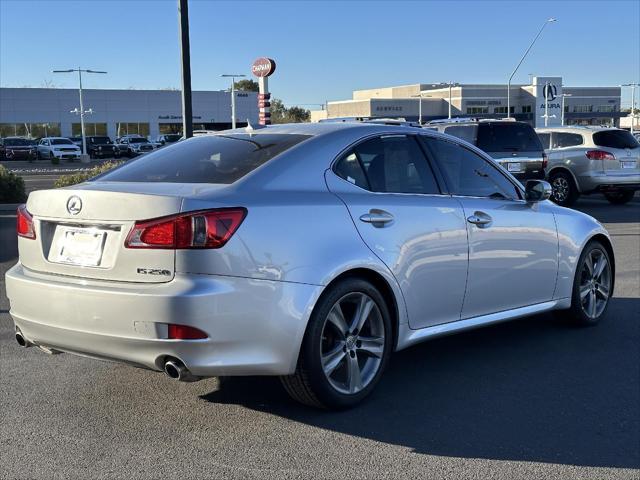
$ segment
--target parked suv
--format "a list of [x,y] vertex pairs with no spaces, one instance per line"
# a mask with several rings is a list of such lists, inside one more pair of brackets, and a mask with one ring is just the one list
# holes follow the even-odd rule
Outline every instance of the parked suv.
[[61,137],[45,137],[40,140],[37,147],[37,155],[39,159],[66,159],[71,161],[80,158],[81,153],[81,149],[73,143],[70,139]]
[[128,157],[133,157],[138,155],[152,151],[155,149],[154,145],[145,138],[137,136],[127,136],[120,139],[120,149],[123,145],[127,147],[125,153]]
[[547,174],[552,187],[552,200],[561,205],[568,206],[572,204],[582,195],[594,193],[603,193],[607,200],[613,204],[625,204],[632,199],[636,190],[640,189],[640,145],[629,131],[614,128],[594,127],[576,127],[540,128],[536,130],[549,158]]
[[157,137],[155,142],[158,144],[163,146],[167,144],[171,144],[176,142],[180,140],[183,136],[180,134],[162,134]]
[[86,143],[87,153],[93,158],[118,157],[120,154],[120,150],[111,140],[108,136],[88,136],[86,139]]
[[21,159],[32,160],[36,158],[36,146],[33,140],[21,137],[8,137],[4,138],[0,138],[0,160],[19,160]]
[[519,180],[524,181],[531,179],[541,179],[545,178],[546,155],[533,127],[527,123],[507,120],[465,120],[439,121],[428,124],[426,128],[434,129],[434,127],[439,131],[462,139],[483,150],[492,157],[505,169]]

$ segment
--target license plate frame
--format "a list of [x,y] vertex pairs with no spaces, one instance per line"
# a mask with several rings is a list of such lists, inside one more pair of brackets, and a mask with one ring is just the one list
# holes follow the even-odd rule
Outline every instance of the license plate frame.
[[507,171],[510,172],[520,172],[522,171],[521,162],[508,162],[507,165]]
[[634,160],[621,160],[620,163],[621,169],[632,169],[637,168],[637,162]]
[[106,231],[94,228],[63,226],[61,234],[62,236],[58,257],[58,262],[70,265],[85,267],[96,267],[100,265],[103,255],[106,236]]

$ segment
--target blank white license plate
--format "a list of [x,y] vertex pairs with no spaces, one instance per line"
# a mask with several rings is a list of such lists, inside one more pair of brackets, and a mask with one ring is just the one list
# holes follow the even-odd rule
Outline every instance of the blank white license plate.
[[621,161],[621,168],[625,169],[626,168],[636,168],[636,161]]
[[106,232],[93,229],[78,228],[72,227],[63,227],[62,249],[60,250],[59,261],[65,263],[82,266],[95,266],[99,265],[102,256]]
[[520,172],[521,170],[521,166],[520,162],[512,162],[507,164],[507,168],[509,172]]

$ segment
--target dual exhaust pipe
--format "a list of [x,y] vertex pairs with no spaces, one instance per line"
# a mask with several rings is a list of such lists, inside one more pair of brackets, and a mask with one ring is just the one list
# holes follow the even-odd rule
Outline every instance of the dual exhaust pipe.
[[26,348],[31,346],[31,343],[28,342],[19,330],[17,330],[15,334],[15,338],[17,342],[21,347]]

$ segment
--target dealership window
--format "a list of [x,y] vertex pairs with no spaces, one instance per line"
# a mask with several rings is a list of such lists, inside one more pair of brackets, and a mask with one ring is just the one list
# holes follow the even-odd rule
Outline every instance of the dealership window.
[[149,123],[130,123],[118,122],[116,125],[116,136],[119,137],[127,135],[137,134],[146,137],[149,135]]
[[614,112],[615,110],[615,105],[601,105],[597,106],[597,112]]
[[159,126],[159,132],[161,135],[168,134],[181,134],[182,132],[182,127],[183,127],[182,123],[160,123]]
[[524,105],[526,106],[522,106],[522,113],[531,113],[532,111],[532,106],[530,105]]
[[485,106],[486,107],[467,107],[466,112],[468,114],[487,114],[489,113],[489,109]]
[[34,138],[39,138],[47,136],[59,136],[61,135],[59,123],[4,123],[0,125],[0,137],[15,136],[20,136]]
[[576,113],[588,113],[593,112],[593,106],[591,105],[574,105],[573,108],[573,112]]
[[[494,109],[494,113],[497,114],[506,114],[507,112],[507,107],[505,106],[501,106],[499,107],[495,107]],[[508,109],[510,110],[510,114],[513,114],[514,112],[514,108],[516,108],[512,106]]]
[[[88,136],[107,136],[107,123],[85,123],[85,134]],[[72,136],[81,136],[82,132],[80,123],[72,123]]]

